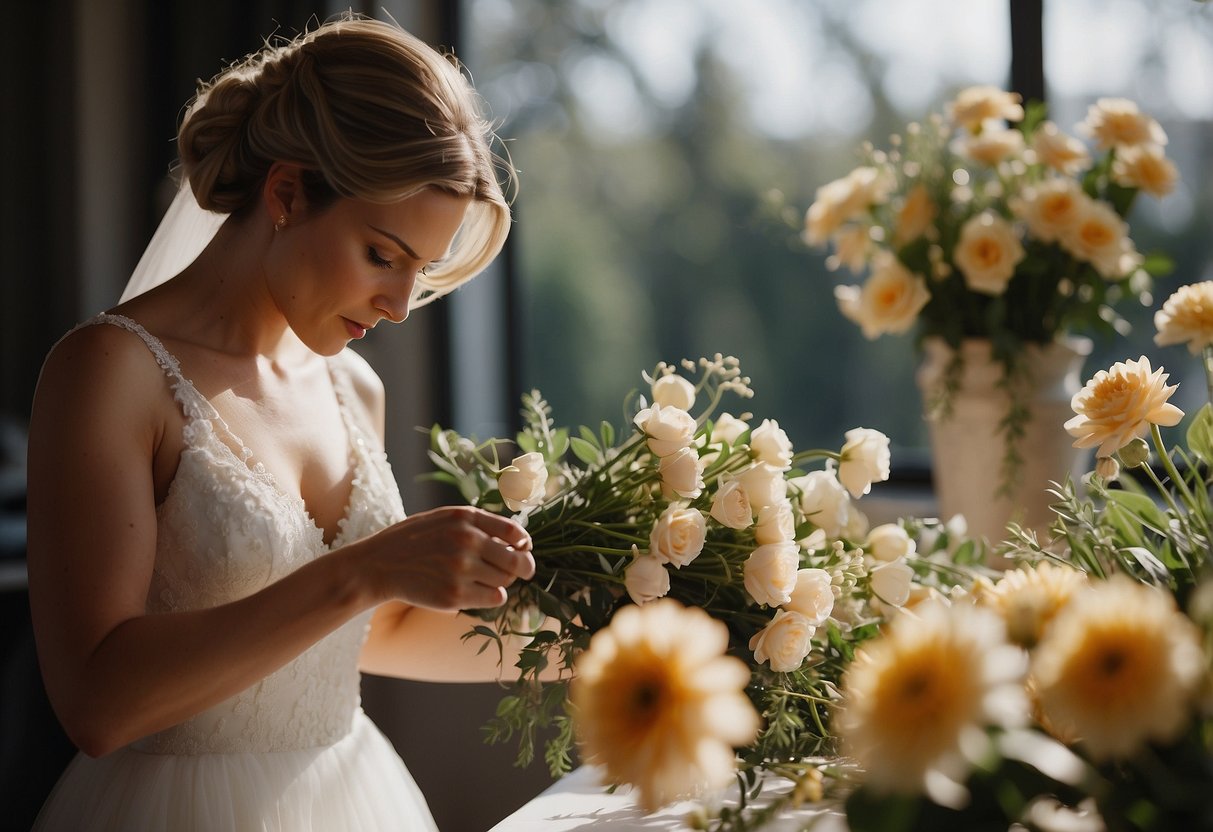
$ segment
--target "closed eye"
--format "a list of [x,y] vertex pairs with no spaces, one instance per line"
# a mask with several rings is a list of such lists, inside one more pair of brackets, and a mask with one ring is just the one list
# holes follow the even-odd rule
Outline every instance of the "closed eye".
[[392,261],[381,256],[374,246],[367,246],[367,254],[368,260],[375,266],[379,268],[388,269],[394,268]]

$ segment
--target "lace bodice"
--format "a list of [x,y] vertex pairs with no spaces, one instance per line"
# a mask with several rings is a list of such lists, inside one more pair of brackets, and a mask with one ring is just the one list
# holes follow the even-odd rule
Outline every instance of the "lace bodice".
[[[182,374],[179,364],[162,343],[130,318],[102,314],[81,326],[103,323],[119,326],[141,337],[170,380],[171,389],[185,416],[184,449],[166,498],[157,510],[158,529],[155,567],[147,602],[149,614],[207,608],[246,597],[332,549],[367,535],[404,518],[399,492],[378,439],[349,405],[355,395],[342,356],[329,359],[329,370],[350,442],[351,463],[355,472],[350,498],[335,538],[329,546],[299,497],[283,492],[260,463],[248,465],[252,452],[234,435],[215,409]],[[280,751],[332,744],[347,734],[359,705],[358,655],[369,627],[369,612],[346,623],[283,667],[237,695],[180,724],[137,741],[132,747],[150,753],[182,754]]]

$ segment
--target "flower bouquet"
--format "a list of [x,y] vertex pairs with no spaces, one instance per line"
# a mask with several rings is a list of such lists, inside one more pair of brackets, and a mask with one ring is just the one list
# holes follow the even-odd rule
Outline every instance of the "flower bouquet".
[[1171,264],[1161,256],[1143,257],[1132,243],[1125,220],[1139,191],[1160,197],[1173,189],[1177,171],[1165,155],[1166,136],[1159,124],[1127,100],[1100,99],[1078,129],[1094,140],[1096,153],[1046,119],[1042,105],[1023,107],[1017,95],[986,86],[963,89],[943,114],[909,125],[886,152],[864,144],[865,163],[846,176],[820,187],[805,219],[804,238],[811,246],[832,246],[828,267],[870,273],[862,285],[842,285],[834,289],[841,311],[871,339],[917,327],[919,339],[946,356],[943,369],[924,391],[929,418],[946,419],[964,373],[966,343],[980,338],[998,373],[997,385],[1011,402],[998,428],[1003,435],[1002,491],[1011,493],[1022,462],[1018,443],[1031,416],[1026,401],[1032,383],[1025,346],[1046,347],[1069,333],[1123,331],[1127,323],[1113,310],[1122,299],[1137,298],[1148,304],[1152,277],[1168,272]]
[[532,534],[536,576],[512,589],[505,606],[474,612],[482,620],[467,636],[484,642],[482,649],[516,648],[518,674],[487,728],[489,741],[518,740],[520,764],[529,764],[543,735],[544,758],[554,776],[569,770],[575,734],[570,712],[577,714],[584,759],[601,764],[610,782],[633,784],[645,808],[732,782],[738,765],[748,786],[758,786],[762,770],[811,785],[821,780],[812,760],[835,750],[829,724],[838,681],[858,645],[874,635],[885,615],[930,593],[947,592],[960,562],[977,560],[973,545],[955,551],[955,534],[934,520],[870,527],[854,502],[890,473],[888,439],[872,429],[850,429],[840,450],[797,451],[776,421],[717,411],[725,395],[752,397],[735,359],[717,356],[677,368],[662,364],[646,377],[651,397],[631,397],[625,406],[634,417],[625,433],[604,422],[596,429],[556,427],[549,406],[537,392],[524,397],[524,424],[504,462],[502,440],[478,441],[435,426],[430,435],[437,478],[457,487],[470,504],[515,516]]

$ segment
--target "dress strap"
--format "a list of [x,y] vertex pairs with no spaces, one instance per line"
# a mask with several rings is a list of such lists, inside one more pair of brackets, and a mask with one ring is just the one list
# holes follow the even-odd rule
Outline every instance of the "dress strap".
[[364,457],[369,451],[367,443],[367,433],[357,417],[351,403],[357,399],[357,393],[354,389],[349,370],[342,358],[338,355],[326,359],[340,413],[349,438],[352,451],[359,457]]

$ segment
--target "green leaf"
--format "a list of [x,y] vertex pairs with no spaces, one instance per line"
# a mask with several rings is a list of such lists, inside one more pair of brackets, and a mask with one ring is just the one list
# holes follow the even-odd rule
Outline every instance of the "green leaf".
[[615,429],[608,421],[602,420],[600,434],[601,432],[602,448],[608,448],[613,447],[615,442]]
[[521,450],[525,453],[539,452],[538,442],[533,435],[525,432],[519,432],[516,437],[516,443]]
[[1167,520],[1162,511],[1151,498],[1145,495],[1121,490],[1114,490],[1107,493],[1108,501],[1124,507],[1128,511],[1135,515],[1137,519],[1155,531],[1161,534],[1168,528]]
[[1156,277],[1160,277],[1168,275],[1174,270],[1174,261],[1167,255],[1155,252],[1146,255],[1143,260],[1142,267],[1149,275]]
[[569,446],[569,436],[567,428],[562,428],[555,431],[552,436],[552,442],[548,458],[550,460],[557,460],[563,457]]
[[1161,586],[1167,586],[1170,582],[1170,574],[1166,566],[1152,553],[1143,547],[1136,546],[1123,549],[1122,553],[1130,556],[1140,564],[1157,584]]
[[599,447],[598,442],[598,436],[586,426],[583,425],[579,427],[579,434],[583,440],[597,449]]
[[587,464],[593,464],[599,461],[599,451],[595,445],[579,437],[573,437],[570,441],[572,451],[578,459]]
[[1189,426],[1186,437],[1187,446],[1199,459],[1207,465],[1213,465],[1213,406],[1205,404],[1200,410]]

